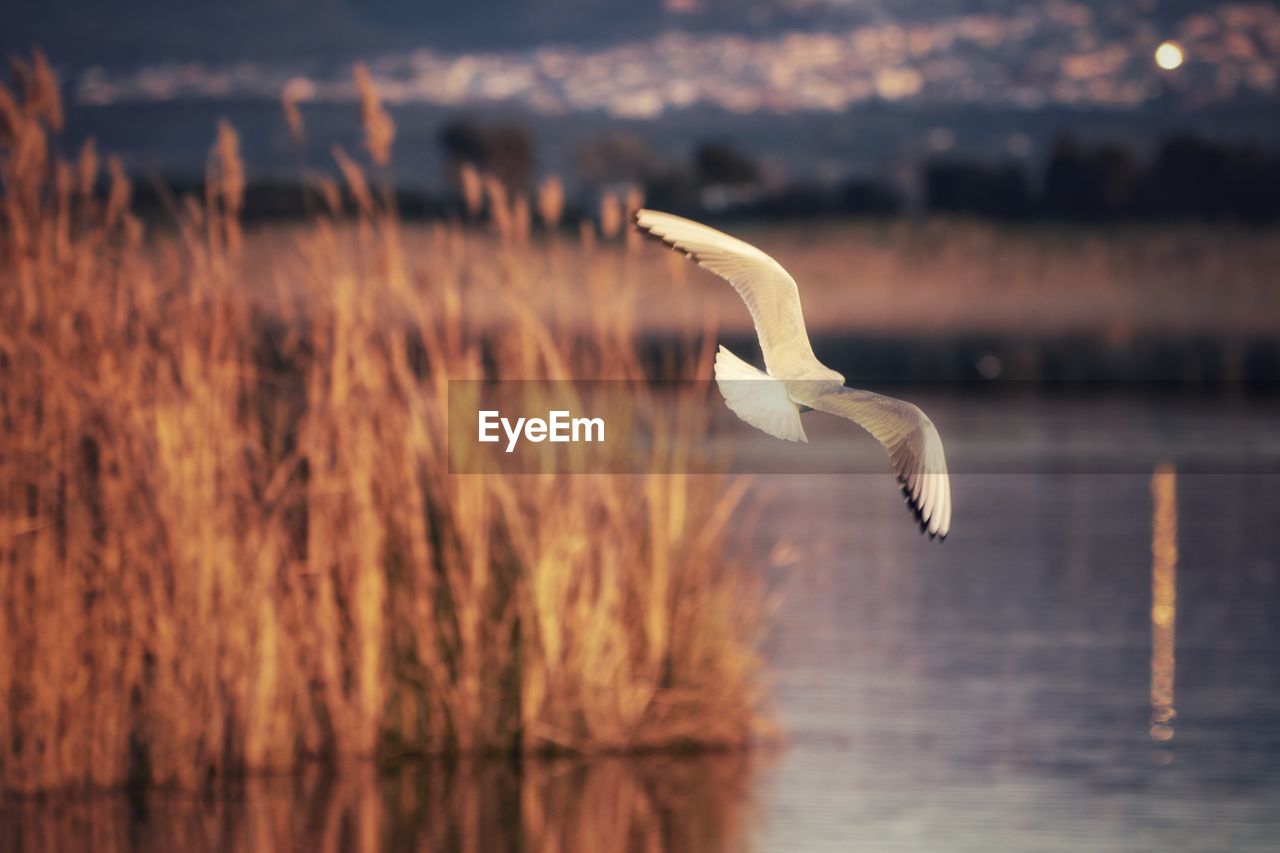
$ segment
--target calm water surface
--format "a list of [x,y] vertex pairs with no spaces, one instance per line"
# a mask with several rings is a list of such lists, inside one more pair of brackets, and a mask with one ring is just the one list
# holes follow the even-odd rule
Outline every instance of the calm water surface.
[[[887,474],[761,476],[756,487],[772,496],[772,509],[749,535],[771,554],[779,606],[767,644],[776,710],[789,735],[785,747],[750,754],[538,763],[519,770],[491,765],[409,767],[378,775],[368,768],[248,783],[242,797],[214,804],[158,795],[143,804],[108,799],[11,811],[9,840],[27,848],[263,849],[288,838],[300,849],[772,851],[915,850],[1274,850],[1280,847],[1280,472],[1280,434],[1275,406],[1063,401],[1035,403],[921,399],[942,430],[956,475],[954,535],[944,544],[918,537]],[[834,419],[809,421],[811,448],[839,468],[853,454],[877,454],[874,443]],[[747,451],[768,453],[776,442],[744,437]]]
[[[1016,473],[983,473],[989,442],[964,428],[993,412],[967,416],[946,402],[930,404],[956,466],[954,534],[943,546],[902,536],[903,509],[870,477],[770,478],[782,509],[763,536],[785,531],[798,542],[823,542],[793,573],[770,646],[779,707],[792,735],[791,748],[757,788],[761,819],[752,838],[755,850],[1213,850],[1278,849],[1280,840],[1280,474],[1251,472],[1238,450],[1249,447],[1271,472],[1280,438],[1274,411],[1178,404],[1064,403],[1015,407],[1015,424],[995,428],[1023,436]],[[1087,446],[1099,428],[1112,437],[1099,450],[1063,457],[1063,443]],[[1158,474],[1142,468],[1154,449],[1177,465]]]

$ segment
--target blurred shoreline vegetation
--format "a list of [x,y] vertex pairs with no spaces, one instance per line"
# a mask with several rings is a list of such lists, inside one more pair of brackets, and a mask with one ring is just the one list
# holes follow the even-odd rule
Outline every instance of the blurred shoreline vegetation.
[[[1170,133],[1147,156],[1107,139],[1086,141],[1068,133],[1057,134],[1043,163],[943,154],[921,154],[894,181],[858,174],[827,182],[803,178],[792,180],[732,142],[716,138],[702,139],[683,160],[662,154],[631,132],[615,131],[581,141],[573,151],[573,169],[566,184],[564,224],[593,214],[602,195],[638,190],[649,206],[698,218],[771,221],[960,216],[1006,223],[1061,224],[1104,227],[1117,223],[1234,223],[1262,226],[1280,221],[1280,150],[1250,143],[1219,142],[1190,132]],[[533,191],[538,173],[537,143],[532,133],[516,120],[485,121],[462,116],[443,124],[436,138],[444,168],[442,189],[393,187],[397,208],[403,219],[432,221],[456,219],[465,211],[460,172],[464,165],[495,178],[513,198]],[[284,221],[306,217],[315,173],[297,181],[275,179],[247,184],[242,215],[246,221]],[[170,196],[203,193],[202,180],[154,176],[135,189],[135,211],[145,219],[165,219]],[[302,112],[292,103],[289,123],[301,121]]]
[[[762,622],[760,578],[728,538],[730,517],[744,508],[746,482],[709,475],[642,475],[450,476],[445,445],[449,378],[642,378],[630,304],[638,298],[631,248],[605,245],[636,198],[614,200],[607,230],[531,254],[529,236],[537,216],[553,231],[564,206],[555,181],[544,182],[534,205],[495,176],[464,168],[473,227],[449,222],[406,235],[384,175],[396,129],[358,67],[365,151],[332,151],[343,180],[312,179],[307,224],[259,241],[241,229],[250,191],[234,128],[219,126],[201,192],[165,195],[166,227],[139,218],[122,164],[87,142],[69,162],[54,154],[63,111],[49,64],[39,55],[14,62],[15,88],[0,87],[0,566],[0,789],[15,794],[128,786],[200,790],[259,771],[289,771],[310,762],[441,754],[593,753],[738,747],[772,732],[756,646]],[[653,453],[684,455],[706,409],[704,393],[690,393]],[[588,327],[562,328],[568,306],[591,307]],[[500,308],[500,336],[474,319],[480,305]],[[307,130],[284,102],[290,132]],[[682,345],[706,346],[695,331]]]

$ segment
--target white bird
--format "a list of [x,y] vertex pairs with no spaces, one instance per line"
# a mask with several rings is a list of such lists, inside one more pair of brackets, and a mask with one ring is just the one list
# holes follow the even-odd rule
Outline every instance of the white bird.
[[747,363],[721,345],[715,363],[715,378],[729,408],[746,422],[779,439],[808,442],[799,418],[802,412],[818,410],[849,419],[871,433],[885,447],[908,505],[924,533],[945,539],[949,532],[952,512],[949,480],[941,439],[931,421],[915,404],[843,385],[846,377],[820,363],[814,354],[805,327],[797,284],[781,265],[758,248],[702,224],[670,214],[644,209],[634,215],[637,226],[731,283],[749,308],[765,361],[765,372]]

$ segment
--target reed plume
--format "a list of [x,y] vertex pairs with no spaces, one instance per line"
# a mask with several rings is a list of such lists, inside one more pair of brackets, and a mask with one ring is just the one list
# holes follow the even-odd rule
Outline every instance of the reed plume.
[[281,93],[281,108],[291,140],[296,149],[300,152],[305,148],[305,126],[299,103],[302,96],[302,92],[308,85],[304,79],[294,78],[283,87]]
[[542,181],[538,189],[538,214],[544,225],[551,229],[557,228],[562,218],[564,207],[564,191],[563,184],[557,176],[550,176]]
[[607,239],[614,239],[621,233],[623,222],[623,215],[622,204],[615,193],[606,192],[601,196],[600,209],[600,227],[602,236]]
[[390,163],[391,149],[395,134],[394,122],[385,110],[367,67],[362,63],[357,63],[354,67],[354,79],[361,106],[361,120],[365,135],[365,145],[374,164],[383,168]]
[[476,217],[480,214],[484,201],[484,181],[475,166],[470,163],[462,163],[459,168],[459,175],[465,207],[469,216]]

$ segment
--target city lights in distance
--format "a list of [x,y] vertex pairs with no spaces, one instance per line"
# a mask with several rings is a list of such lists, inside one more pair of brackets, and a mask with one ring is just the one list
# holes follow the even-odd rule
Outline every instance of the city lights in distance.
[[1160,68],[1169,71],[1176,69],[1182,65],[1184,58],[1182,48],[1174,41],[1165,41],[1158,46],[1154,54],[1155,61]]

